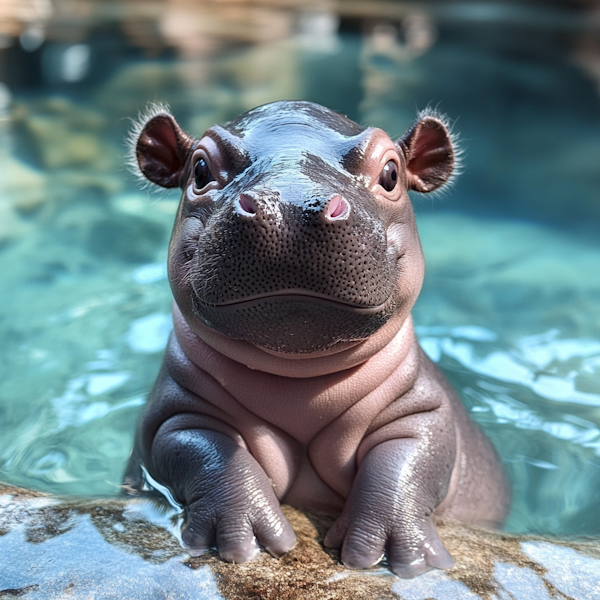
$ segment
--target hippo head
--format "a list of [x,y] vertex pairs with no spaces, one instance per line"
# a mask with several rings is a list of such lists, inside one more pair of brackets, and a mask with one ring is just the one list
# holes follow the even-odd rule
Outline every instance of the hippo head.
[[199,140],[187,135],[166,110],[156,109],[140,125],[136,133],[135,154],[142,174],[156,185],[183,189],[169,250],[169,277],[175,299],[192,330],[206,326],[230,338],[246,341],[269,352],[299,355],[332,350],[336,345],[368,339],[393,318],[402,324],[420,292],[425,264],[407,191],[430,192],[444,184],[452,174],[455,158],[451,137],[441,117],[424,112],[406,134],[394,143],[380,128],[364,128],[336,112],[309,102],[283,100],[256,108],[221,127],[210,127]]

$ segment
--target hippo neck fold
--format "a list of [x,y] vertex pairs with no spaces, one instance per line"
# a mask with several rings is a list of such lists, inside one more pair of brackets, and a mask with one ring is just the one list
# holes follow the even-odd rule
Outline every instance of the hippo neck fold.
[[[188,356],[194,356],[191,347],[204,343],[217,352],[251,369],[290,378],[306,378],[322,376],[354,368],[369,360],[389,346],[393,353],[393,361],[401,364],[412,347],[417,343],[410,314],[405,318],[403,314],[394,317],[374,335],[364,341],[343,343],[322,352],[298,355],[280,354],[262,349],[247,342],[230,338],[219,333],[195,318],[191,326],[183,315],[177,304],[173,303],[174,330],[180,344]],[[388,355],[385,360],[391,360]]]

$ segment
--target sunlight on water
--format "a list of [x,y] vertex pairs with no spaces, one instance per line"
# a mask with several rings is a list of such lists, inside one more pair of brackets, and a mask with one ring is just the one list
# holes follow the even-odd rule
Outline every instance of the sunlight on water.
[[[449,331],[451,337],[435,338],[427,328],[421,328],[421,344],[431,358],[437,362],[443,355],[453,358],[475,373],[495,378],[499,381],[527,386],[531,391],[548,400],[594,406],[600,406],[600,388],[598,394],[583,392],[576,389],[576,379],[583,373],[597,374],[600,363],[600,343],[592,340],[557,340],[558,330],[554,330],[538,336],[529,336],[518,341],[518,345],[510,352],[494,351],[482,358],[476,357],[472,342],[489,341],[497,339],[494,334],[478,328],[459,328]],[[568,371],[560,368],[561,363],[569,363]],[[457,342],[453,338],[465,338],[469,342]],[[575,359],[575,364],[569,359]]]
[[[560,340],[556,330],[520,339],[515,346],[499,349],[496,333],[480,328],[419,327],[418,331],[423,348],[433,360],[445,366],[475,419],[479,421],[496,443],[514,483],[514,504],[507,528],[518,531],[539,530],[543,523],[546,530],[566,532],[576,530],[580,533],[599,528],[600,520],[595,516],[598,496],[593,486],[597,486],[600,478],[600,430],[598,426],[600,409],[600,343],[589,340]],[[574,485],[576,480],[575,500],[577,508],[581,512],[575,522],[558,523],[555,515],[542,512],[551,496],[566,495],[564,485]],[[583,373],[595,375],[595,392],[577,390],[578,378]],[[581,482],[580,475],[583,470],[592,481]],[[498,427],[511,431],[510,435],[498,433]],[[560,500],[562,510],[566,509],[565,497]],[[469,374],[467,385],[463,375],[466,370]],[[535,507],[535,514],[526,514]]]
[[[129,121],[150,101],[168,102],[182,124],[196,134],[258,104],[284,98],[303,98],[325,104],[364,124],[380,126],[396,136],[409,126],[418,107],[437,106],[455,119],[465,147],[464,172],[450,192],[440,198],[413,198],[427,262],[426,281],[414,312],[422,348],[444,369],[472,414],[498,449],[513,484],[513,507],[507,526],[512,531],[600,533],[600,170],[600,52],[592,42],[595,22],[584,14],[500,3],[467,11],[464,4],[447,3],[427,11],[397,2],[364,4],[359,12],[342,3],[339,12],[248,6],[238,14],[211,4],[158,3],[150,10],[81,3],[71,13],[57,0],[48,13],[0,21],[0,372],[0,480],[60,494],[105,495],[117,494],[140,412],[156,375],[171,328],[171,298],[165,264],[169,237],[177,203],[177,193],[152,194],[127,173],[125,139]],[[79,30],[75,40],[58,25],[68,22]]]

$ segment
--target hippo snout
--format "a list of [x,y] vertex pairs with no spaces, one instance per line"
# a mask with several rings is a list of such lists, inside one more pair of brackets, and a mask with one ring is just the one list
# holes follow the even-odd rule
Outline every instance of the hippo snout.
[[325,349],[341,341],[352,341],[366,338],[384,324],[392,313],[392,276],[393,262],[389,260],[385,232],[379,223],[368,224],[342,195],[334,192],[301,205],[284,201],[279,193],[242,192],[231,202],[226,204],[209,219],[199,240],[193,272],[194,310],[196,316],[221,333],[277,351],[300,353]]
[[[263,201],[258,194],[251,192],[245,193],[241,193],[234,203],[236,213],[243,218],[254,218],[258,214],[263,214],[265,206]],[[347,220],[350,215],[350,203],[339,194],[334,194],[323,205],[321,211],[322,218],[331,221],[340,221]]]

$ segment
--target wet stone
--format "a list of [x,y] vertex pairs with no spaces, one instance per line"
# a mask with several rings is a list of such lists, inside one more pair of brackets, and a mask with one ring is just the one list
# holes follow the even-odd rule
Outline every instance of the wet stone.
[[213,550],[199,557],[189,557],[172,533],[178,522],[179,515],[147,500],[63,500],[0,483],[0,599],[16,598],[39,599],[57,598],[119,600],[158,598],[205,600],[341,600],[346,599],[463,600],[586,600],[600,596],[600,541],[588,539],[570,540],[544,539],[538,536],[522,536],[470,527],[454,522],[440,521],[438,525],[442,539],[456,560],[456,566],[448,571],[431,571],[412,580],[401,580],[384,566],[368,571],[351,571],[344,568],[336,551],[326,550],[322,544],[325,533],[332,522],[331,517],[305,513],[284,505],[284,512],[296,531],[297,547],[278,560],[263,552],[254,562],[236,565],[223,562]]
[[115,155],[114,150],[103,138],[101,134],[108,124],[105,117],[97,111],[84,108],[65,98],[59,97],[51,97],[43,102],[24,104],[20,104],[15,108],[12,118],[17,138],[28,141],[29,147],[33,149],[32,156],[36,158],[44,168],[50,170],[73,167],[78,168],[89,167],[99,171],[108,171],[115,167]]

